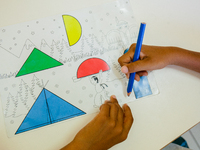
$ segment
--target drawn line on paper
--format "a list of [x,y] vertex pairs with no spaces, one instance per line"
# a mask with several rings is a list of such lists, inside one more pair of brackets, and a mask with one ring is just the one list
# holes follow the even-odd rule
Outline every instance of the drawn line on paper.
[[27,86],[29,85],[22,79],[20,82],[19,86],[19,90],[18,90],[16,95],[14,95],[9,92],[7,97],[4,114],[5,116],[5,118],[12,117],[16,118],[26,113],[29,109],[31,104],[36,98],[35,92],[36,88],[36,87],[43,88],[43,83],[34,75],[31,81],[31,86]]
[[75,106],[66,101],[53,93],[44,88],[43,89],[29,111],[26,116],[17,130],[15,134],[17,134],[34,129],[47,125],[61,121],[75,117],[86,114],[86,113]]
[[24,63],[19,71],[16,76],[17,77],[40,71],[48,69],[62,65],[64,65],[53,58],[49,56],[41,51],[35,48],[34,48],[32,52]]
[[[29,50],[33,47],[35,47],[35,43],[34,45],[33,43],[30,39],[26,39],[26,40],[23,46],[21,51],[20,51],[19,55],[14,54],[12,51],[8,50],[5,48],[1,46],[0,47],[1,48],[6,51],[13,55],[14,56],[18,58],[20,58],[24,50]],[[15,44],[15,46],[16,46],[16,45]]]

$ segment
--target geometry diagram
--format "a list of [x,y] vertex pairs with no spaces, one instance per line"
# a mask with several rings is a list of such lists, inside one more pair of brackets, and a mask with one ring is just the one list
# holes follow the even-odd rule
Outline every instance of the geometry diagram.
[[82,33],[82,29],[80,24],[78,20],[75,18],[69,15],[63,15],[63,19],[65,26],[66,32],[68,39],[70,47],[71,46],[75,44],[79,41],[80,38]]
[[86,114],[86,113],[69,103],[51,92],[44,88],[31,108],[26,116],[18,129],[15,134],[21,133],[27,131],[38,128],[44,126],[54,123],[64,120],[72,118],[78,116]]
[[16,77],[32,73],[40,71],[51,68],[56,67],[62,65],[63,65],[63,64],[56,60],[46,54],[35,48],[34,49],[25,62],[16,76]]
[[80,78],[85,77],[90,75],[99,73],[100,70],[102,70],[102,72],[109,70],[110,70],[110,68],[107,63],[103,60],[98,58],[92,58],[88,59],[81,63],[81,64],[78,69],[77,74],[77,78]]

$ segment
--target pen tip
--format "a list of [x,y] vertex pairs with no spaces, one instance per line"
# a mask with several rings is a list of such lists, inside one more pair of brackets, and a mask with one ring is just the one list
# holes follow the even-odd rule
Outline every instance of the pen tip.
[[127,96],[129,97],[131,94],[131,92],[126,94],[128,95]]

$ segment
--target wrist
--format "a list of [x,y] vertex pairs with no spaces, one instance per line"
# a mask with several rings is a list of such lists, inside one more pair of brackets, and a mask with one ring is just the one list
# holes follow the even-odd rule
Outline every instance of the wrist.
[[86,143],[82,143],[74,140],[67,145],[60,150],[89,150],[89,148]]
[[168,49],[166,49],[168,52],[168,57],[167,55],[168,60],[168,64],[166,65],[177,65],[177,64],[179,61],[179,59],[178,59],[180,55],[180,48],[176,47],[165,47]]

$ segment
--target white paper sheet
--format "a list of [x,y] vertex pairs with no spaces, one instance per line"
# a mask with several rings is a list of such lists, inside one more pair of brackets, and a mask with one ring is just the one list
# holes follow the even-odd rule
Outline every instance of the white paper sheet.
[[[116,95],[120,105],[137,99],[133,93],[130,97],[126,97],[126,87],[127,80],[120,70],[121,68],[117,60],[122,54],[124,50],[137,40],[138,26],[136,23],[128,0],[120,0],[114,2],[81,10],[40,19],[15,25],[8,26],[0,29],[0,58],[1,62],[0,71],[0,91],[8,137],[27,131],[35,131],[31,129],[36,129],[59,121],[66,120],[86,114],[97,112],[100,105],[112,95]],[[148,78],[150,86],[152,89],[152,95],[157,94],[158,90],[151,72]]]

